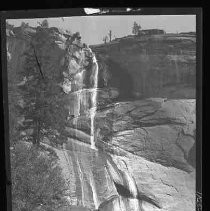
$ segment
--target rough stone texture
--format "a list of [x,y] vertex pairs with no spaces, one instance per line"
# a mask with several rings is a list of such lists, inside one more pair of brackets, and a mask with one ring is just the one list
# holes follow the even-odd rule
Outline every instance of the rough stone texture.
[[[163,209],[159,209],[148,203],[143,201],[142,206],[145,211],[150,210],[181,210],[186,211],[195,210],[195,170],[189,159],[189,155],[195,143],[195,130],[196,126],[195,117],[195,100],[169,100],[158,98],[129,102],[116,103],[100,112],[97,113],[97,126],[99,131],[98,144],[109,154],[111,153],[114,161],[117,165],[119,169],[125,172],[127,171],[121,164],[123,159],[127,164],[129,173],[133,176],[137,184],[138,189],[152,198],[156,199],[161,205]],[[104,140],[106,146],[103,146],[100,139]]]
[[[90,83],[87,79],[91,78],[91,69],[88,69],[87,52],[77,43],[72,42],[68,53],[66,50],[67,42],[65,36],[54,28],[49,28],[44,36],[37,28],[35,43],[40,34],[44,44],[36,51],[45,72],[50,78],[59,75],[66,79],[68,88],[68,77],[73,78],[71,88],[66,90],[66,96],[69,100],[70,115],[67,130],[69,137],[64,149],[55,149],[60,159],[65,178],[69,181],[69,195],[72,199],[71,203],[76,205],[79,200],[87,208],[94,208],[93,189],[94,185],[102,211],[124,211],[119,207],[122,202],[128,211],[136,210],[132,206],[132,198],[123,198],[117,191],[114,184],[116,182],[130,189],[129,181],[125,175],[130,175],[135,181],[137,187],[140,192],[155,200],[161,205],[160,209],[143,200],[139,200],[140,209],[146,211],[178,211],[195,211],[195,166],[193,162],[195,142],[195,100],[186,99],[170,100],[162,98],[154,98],[132,101],[114,103],[107,100],[109,98],[115,99],[119,96],[123,99],[122,91],[128,95],[132,92],[138,97],[142,97],[142,92],[146,96],[151,96],[187,98],[193,98],[194,87],[189,88],[187,97],[183,91],[182,82],[189,85],[186,79],[191,73],[194,78],[195,71],[194,60],[194,38],[181,39],[176,42],[174,37],[158,43],[150,42],[146,45],[144,41],[136,45],[136,41],[131,45],[126,42],[116,45],[114,51],[111,46],[107,46],[107,53],[112,59],[111,66],[123,72],[111,72],[110,76],[107,72],[100,72],[104,85],[98,90],[99,102],[95,125],[97,151],[90,149],[90,116],[87,111],[91,106],[89,101]],[[8,46],[10,71],[17,71],[21,70],[23,63],[21,56],[27,47],[28,39],[34,38],[34,30],[26,30],[15,29],[14,35],[8,32]],[[162,67],[165,71],[163,75],[158,75]],[[124,65],[124,69],[118,69],[119,63]],[[165,94],[163,88],[169,84],[171,88],[167,87]],[[171,96],[171,90],[179,90]],[[85,94],[77,93],[81,88]],[[63,88],[65,80],[59,85]],[[169,52],[165,55],[162,50]],[[173,86],[174,80],[178,85]],[[183,81],[181,74],[185,75]],[[118,197],[109,199],[114,195]],[[175,42],[171,47],[170,42]],[[164,64],[159,65],[161,60]],[[185,43],[187,47],[182,47]],[[159,68],[154,69],[155,65]],[[155,90],[159,90],[156,94]]]
[[191,166],[188,162],[188,156],[191,149],[195,143],[195,100],[169,100],[165,101],[162,99],[150,99],[138,101],[130,102],[116,104],[110,113],[113,115],[106,114],[106,121],[111,121],[109,130],[111,134],[110,143],[134,154],[147,158],[148,160],[156,162],[166,166],[171,166],[190,172],[191,170]]
[[104,45],[99,45],[91,46],[103,59],[108,67],[109,74],[104,74],[102,70],[100,77],[104,78],[108,77],[108,85],[113,85],[113,84],[119,88],[123,97],[128,97],[127,91],[130,91],[129,95],[138,99],[144,97],[156,97],[179,98],[195,98],[196,61],[196,35],[181,35],[177,34],[171,35],[165,34],[167,35],[157,35],[136,37],[132,36],[120,38]]
[[[152,99],[138,101],[118,103],[110,110],[111,116],[108,111],[104,111],[103,116],[113,122],[111,131],[113,132],[108,141],[110,145],[112,145],[124,150],[127,156],[112,156],[116,164],[121,160],[125,160],[129,170],[134,177],[137,184],[138,189],[145,193],[154,195],[156,199],[160,202],[163,208],[160,210],[181,210],[186,211],[195,210],[195,170],[189,159],[189,152],[195,144],[195,100],[173,100]],[[143,201],[144,210],[159,210],[159,209]],[[102,115],[98,112],[99,120]]]
[[186,211],[195,210],[195,170],[190,173],[171,167],[166,167],[157,163],[148,161],[141,157],[133,155],[129,155],[127,158],[115,156],[114,160],[116,163],[120,160],[125,160],[127,164],[129,170],[135,179],[137,186],[139,190],[150,195],[154,196],[161,205],[163,209],[159,209],[145,202],[144,201],[142,205],[145,211],[150,210],[162,210],[166,211],[171,210],[169,211],[181,210]]

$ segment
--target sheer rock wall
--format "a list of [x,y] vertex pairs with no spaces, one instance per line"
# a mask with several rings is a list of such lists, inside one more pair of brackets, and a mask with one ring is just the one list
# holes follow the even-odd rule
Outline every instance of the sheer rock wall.
[[[88,113],[91,106],[91,79],[92,70],[89,64],[88,48],[75,40],[69,43],[70,36],[54,28],[50,28],[43,32],[33,28],[26,29],[16,28],[12,36],[9,30],[7,35],[8,57],[8,72],[9,78],[22,70],[24,62],[24,53],[31,42],[35,44],[38,35],[43,41],[43,45],[36,51],[44,73],[49,77],[60,77],[58,84],[65,94],[69,101],[69,117],[66,129],[69,137],[63,148],[54,149],[59,156],[64,175],[69,185],[70,203],[75,206],[82,206],[92,209],[97,208],[101,211],[135,211],[139,210],[150,211],[154,210],[171,211],[179,210],[188,211],[195,210],[195,155],[193,151],[195,144],[195,99],[180,99],[168,100],[163,97],[194,98],[194,85],[188,85],[194,80],[195,70],[194,40],[186,39],[186,41],[178,40],[171,46],[164,41],[156,42],[152,41],[147,44],[139,42],[131,45],[126,42],[122,45],[116,45],[98,48],[94,47],[92,51],[96,51],[99,65],[99,78],[98,103],[104,105],[98,107],[95,119],[96,146],[98,150],[90,149],[90,117]],[[171,94],[169,89],[181,91],[178,87],[184,84],[191,87],[189,91]],[[124,196],[117,185],[121,185],[129,191],[130,196]],[[12,80],[17,84],[23,82],[21,78]],[[188,74],[193,76],[188,84],[187,80]],[[147,97],[157,97],[138,100],[143,95]],[[121,102],[113,102],[109,99],[121,99]],[[139,191],[139,200],[134,194]],[[151,201],[155,201],[160,207],[155,206]],[[103,66],[99,61],[103,56]],[[125,100],[132,94],[129,102]],[[101,54],[101,49],[107,50]],[[121,87],[121,81],[126,88]],[[134,82],[133,87],[128,84]],[[185,45],[191,49],[186,50]],[[118,73],[113,69],[118,68]],[[126,76],[127,82],[129,87],[126,86]],[[124,69],[118,67],[123,65]],[[188,52],[192,50],[192,55]]]

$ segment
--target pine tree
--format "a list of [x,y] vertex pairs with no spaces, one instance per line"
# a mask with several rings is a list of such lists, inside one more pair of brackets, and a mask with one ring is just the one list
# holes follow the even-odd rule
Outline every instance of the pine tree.
[[106,45],[108,38],[108,36],[105,36],[103,39],[103,40]]
[[29,27],[29,24],[24,22],[21,23],[21,28],[25,28]]
[[43,20],[40,24],[40,22],[37,23],[43,28],[48,28],[49,27],[49,23],[48,23],[47,19]]
[[41,149],[37,150],[37,148],[29,145],[23,142],[18,142],[10,152],[11,162],[11,168],[12,190],[12,204],[13,210],[40,210],[45,211],[49,210],[54,211],[59,210],[59,207],[63,207],[68,205],[65,197],[67,189],[64,179],[62,177],[62,171],[58,164],[58,159],[54,154],[50,152],[45,149]]
[[9,43],[11,38],[11,34],[14,35],[13,30],[14,26],[10,24],[7,21],[6,26],[6,28],[10,33],[7,34],[7,54],[10,55],[6,58],[8,59],[7,62],[8,86],[8,98],[9,118],[9,136],[10,144],[13,145],[16,141],[18,137],[18,133],[17,128],[18,127],[19,115],[18,111],[16,107],[21,100],[21,97],[19,92],[17,88],[17,85],[19,81],[19,77],[15,68],[13,67],[11,59],[11,50],[13,50],[9,47]]
[[19,131],[28,130],[32,130],[31,134],[26,137],[35,144],[39,144],[43,137],[48,137],[51,141],[59,139],[64,138],[63,132],[65,127],[66,118],[68,114],[68,110],[64,107],[67,102],[65,96],[61,89],[58,85],[58,81],[61,79],[59,74],[49,73],[45,68],[44,70],[41,62],[41,58],[37,55],[41,55],[43,60],[44,58],[41,54],[41,49],[45,43],[49,38],[45,29],[44,30],[40,29],[32,40],[30,47],[26,53],[25,51],[25,64],[23,70],[21,74],[26,80],[24,84],[20,88],[22,96],[23,96],[24,104],[23,108],[19,106],[19,111],[25,118],[24,125],[19,127]]
[[109,40],[111,43],[112,39],[112,32],[113,31],[109,30],[109,35],[108,33],[109,37]]
[[138,35],[140,31],[141,27],[140,25],[139,25],[135,22],[134,22],[132,30],[132,32],[134,35]]

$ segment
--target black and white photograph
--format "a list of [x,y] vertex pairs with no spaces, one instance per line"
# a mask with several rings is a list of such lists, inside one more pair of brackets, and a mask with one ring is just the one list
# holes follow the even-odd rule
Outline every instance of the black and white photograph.
[[90,9],[85,9],[86,13],[92,15],[70,16],[43,17],[7,18],[5,33],[6,62],[7,88],[8,110],[8,136],[11,185],[11,201],[12,211],[191,211],[202,210],[197,204],[198,196],[196,189],[196,145],[202,141],[196,134],[196,71],[202,71],[197,64],[197,56],[198,46],[196,46],[197,32],[196,14],[165,14],[108,15],[105,10],[99,14]]

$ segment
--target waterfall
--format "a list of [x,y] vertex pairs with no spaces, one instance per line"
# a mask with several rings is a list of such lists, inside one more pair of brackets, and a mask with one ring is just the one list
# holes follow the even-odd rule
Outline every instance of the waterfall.
[[[97,175],[95,175],[94,170],[94,164],[90,164],[92,159],[97,160],[98,156],[95,141],[96,143],[95,122],[95,118],[97,110],[98,80],[98,69],[99,69],[95,54],[92,51],[89,47],[83,49],[84,57],[84,62],[86,59],[91,66],[80,66],[80,68],[74,63],[78,62],[73,58],[67,58],[69,63],[68,68],[68,72],[63,84],[63,89],[66,94],[69,94],[69,118],[68,120],[72,121],[73,126],[66,129],[71,135],[75,137],[75,140],[71,139],[68,146],[70,158],[74,161],[73,165],[75,165],[74,171],[76,172],[74,177],[78,177],[77,184],[78,189],[81,200],[81,205],[85,206],[87,200],[92,200],[95,208],[97,210],[100,203],[99,197],[98,199],[97,185],[95,180]],[[81,130],[78,126],[81,116],[89,117],[90,121],[90,135]],[[92,198],[88,195],[89,191],[89,186],[92,192]],[[91,149],[90,152],[87,146],[88,144]],[[71,76],[71,81],[66,77]],[[81,137],[84,142],[83,144],[80,139]],[[90,83],[83,84],[88,81]],[[76,151],[71,153],[71,150]]]
[[[95,55],[93,55],[93,63],[92,70],[93,90],[91,94],[91,97],[92,107],[90,110],[91,128],[91,134],[90,138],[91,146],[92,149],[96,149],[95,144],[95,127],[94,125],[95,121],[95,117],[97,109],[97,97],[98,79],[98,64]],[[96,209],[98,209],[99,204],[98,199],[95,182],[93,178],[94,177],[90,177],[90,184],[92,189],[93,197],[94,204]]]
[[124,174],[127,184],[128,188],[129,188],[131,193],[132,193],[135,198],[128,199],[129,201],[130,210],[133,211],[139,211],[140,207],[139,206],[139,202],[137,198],[138,192],[136,185],[136,184],[133,178],[129,173],[125,171]]
[[[98,79],[98,64],[95,55],[93,55],[92,73],[93,89],[91,95],[91,100],[92,106],[90,110],[91,128],[91,134],[90,138],[91,146],[92,149],[96,149],[95,144],[95,127],[94,125],[95,121],[95,117],[97,109],[97,97]],[[93,178],[94,177],[90,177],[90,184],[92,189],[93,197],[94,204],[96,209],[98,209],[99,204],[98,199],[95,182]]]
[[[77,127],[77,117],[78,117],[82,114],[86,113],[88,109],[87,106],[88,102],[87,95],[88,92],[90,94],[90,98],[91,104],[89,107],[89,112],[91,123],[91,129],[90,140],[91,148],[95,150],[96,150],[95,143],[95,127],[94,125],[95,121],[95,117],[97,109],[97,95],[98,89],[97,91],[98,85],[98,69],[99,69],[95,54],[92,51],[88,46],[88,48],[84,50],[91,56],[87,56],[92,59],[91,64],[91,75],[89,79],[91,86],[93,86],[88,89],[83,89],[84,84],[85,71],[86,73],[85,69],[78,69],[74,76],[74,80],[73,82],[66,78],[64,78],[64,81],[62,85],[63,89],[63,90],[66,94],[75,95],[73,99],[74,103],[73,104],[73,112],[71,107],[70,105],[70,110],[69,115],[73,114],[75,118],[73,122],[76,127]],[[72,67],[76,68],[75,65],[76,60],[72,59],[68,62],[70,63]],[[69,69],[69,74],[71,73],[71,69]]]
[[93,71],[92,75],[93,83],[93,90],[91,94],[92,107],[90,110],[91,128],[91,147],[92,149],[96,149],[95,144],[95,129],[94,122],[97,109],[97,95],[98,79],[98,65],[95,55],[93,57],[93,65],[92,69]]

